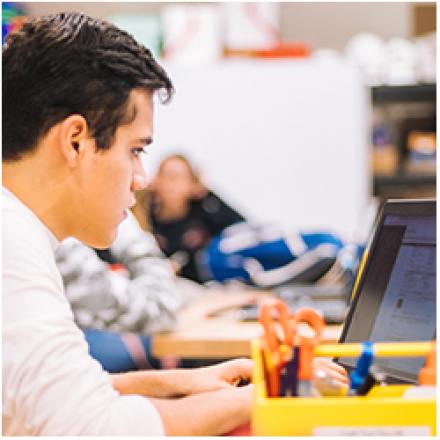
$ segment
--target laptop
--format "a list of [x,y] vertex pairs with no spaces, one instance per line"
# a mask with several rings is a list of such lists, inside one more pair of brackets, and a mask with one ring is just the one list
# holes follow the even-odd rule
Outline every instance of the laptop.
[[[429,341],[436,338],[436,200],[401,200],[387,200],[378,217],[365,253],[358,277],[353,290],[352,302],[343,327],[340,342],[357,342],[370,341],[374,342]],[[426,361],[421,356],[412,358],[378,358],[373,362],[380,367],[386,375],[388,383],[413,383],[417,381],[418,372]],[[355,366],[356,358],[338,358],[338,362],[350,371]]]

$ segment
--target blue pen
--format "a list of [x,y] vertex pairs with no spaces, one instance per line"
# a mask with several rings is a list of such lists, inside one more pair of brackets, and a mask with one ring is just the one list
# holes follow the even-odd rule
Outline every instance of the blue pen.
[[362,345],[362,352],[358,360],[355,368],[350,374],[350,392],[352,395],[363,382],[364,382],[374,358],[373,347],[373,342],[363,342]]

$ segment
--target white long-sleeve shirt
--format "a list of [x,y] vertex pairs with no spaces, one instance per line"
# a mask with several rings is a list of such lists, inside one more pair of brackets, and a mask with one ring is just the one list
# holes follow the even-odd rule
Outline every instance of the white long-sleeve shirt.
[[57,240],[36,215],[7,190],[3,189],[2,202],[2,234],[3,242],[2,255],[3,285],[2,320],[3,363],[2,386],[2,407],[3,435],[163,435],[164,431],[160,415],[149,399],[139,396],[121,396],[113,389],[110,377],[88,353],[88,347],[82,333],[74,322],[70,306],[64,294],[62,280],[55,263],[54,250],[58,244]]

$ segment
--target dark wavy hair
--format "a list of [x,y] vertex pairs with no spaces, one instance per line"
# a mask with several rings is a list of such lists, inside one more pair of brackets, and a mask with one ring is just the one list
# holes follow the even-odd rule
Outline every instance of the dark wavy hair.
[[39,140],[53,126],[72,114],[80,114],[86,119],[91,136],[95,138],[97,149],[105,150],[111,146],[117,127],[128,122],[127,105],[130,92],[135,88],[142,88],[158,93],[163,103],[167,102],[174,92],[172,83],[163,68],[156,62],[148,49],[136,42],[132,36],[107,22],[89,17],[81,13],[70,12],[50,15],[31,19],[17,32],[8,36],[3,49],[2,93],[3,97],[3,161],[19,160],[24,154],[33,151]]

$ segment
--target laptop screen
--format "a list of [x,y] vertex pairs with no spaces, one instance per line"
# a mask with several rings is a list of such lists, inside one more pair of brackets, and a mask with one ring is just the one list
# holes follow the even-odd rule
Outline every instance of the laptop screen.
[[[380,342],[432,340],[436,333],[436,220],[435,201],[417,201],[390,201],[385,204],[370,245],[364,271],[360,276],[359,283],[341,337],[341,342],[361,342],[365,341]],[[420,357],[412,358],[377,358],[374,363],[381,367],[391,380],[413,382],[417,380],[418,371],[425,364],[425,359]],[[355,359],[342,358],[337,360],[346,367],[355,367]]]

